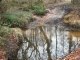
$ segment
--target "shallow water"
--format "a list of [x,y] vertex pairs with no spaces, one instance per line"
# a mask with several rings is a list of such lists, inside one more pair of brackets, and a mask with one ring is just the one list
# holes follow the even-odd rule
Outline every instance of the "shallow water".
[[19,58],[16,60],[55,60],[59,58],[61,58],[65,56],[75,49],[76,48],[77,48],[80,43],[80,32],[76,31],[66,31],[63,27],[57,26],[49,27],[51,26],[40,26],[42,27],[38,27],[34,29],[30,29],[26,30],[25,34],[26,32],[26,35],[25,40],[24,40],[22,45],[18,52],[17,58]]

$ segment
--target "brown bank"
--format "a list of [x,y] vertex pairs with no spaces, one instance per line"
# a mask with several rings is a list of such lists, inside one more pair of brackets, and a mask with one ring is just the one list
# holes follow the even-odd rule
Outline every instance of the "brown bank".
[[2,44],[0,46],[0,60],[15,60],[17,56],[17,53],[19,49],[19,47],[23,40],[24,40],[21,29],[17,28],[11,28],[11,32],[12,31],[8,36],[10,38],[6,41],[2,42]]

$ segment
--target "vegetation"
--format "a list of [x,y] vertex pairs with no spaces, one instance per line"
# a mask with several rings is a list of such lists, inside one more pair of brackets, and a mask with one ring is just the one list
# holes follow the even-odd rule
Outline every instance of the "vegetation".
[[6,26],[11,26],[15,24],[15,25],[19,25],[17,24],[21,23],[21,19],[20,21],[15,15],[10,14],[7,14],[3,15],[3,17],[4,21],[3,19],[2,22],[0,24]]
[[80,0],[71,0],[72,3],[75,9],[77,9],[79,12],[79,16],[80,14]]
[[[4,26],[10,26],[8,27],[15,26],[20,26],[23,22],[23,24],[28,22],[28,21],[31,17],[31,15],[26,15],[26,17],[19,13],[20,15],[17,14],[5,13],[2,15],[2,19],[0,23],[0,24]],[[24,18],[23,19],[23,17],[24,17]]]
[[[16,40],[15,41],[19,38],[16,39],[16,36],[20,35],[19,34],[16,33],[21,33],[19,32],[24,33],[21,29],[17,29],[16,27],[21,28],[27,28],[27,25],[34,16],[35,20],[37,20],[39,21],[36,22],[40,22],[37,24],[41,25],[45,24],[43,23],[48,21],[45,20],[49,20],[50,17],[52,22],[53,13],[54,15],[55,13],[55,11],[53,10],[54,8],[53,6],[55,5],[55,7],[56,8],[56,3],[57,3],[59,7],[60,7],[62,11],[61,12],[65,10],[66,12],[70,8],[71,9],[73,9],[73,7],[75,8],[73,12],[72,13],[70,12],[71,14],[68,15],[68,14],[61,19],[65,18],[64,19],[64,21],[66,25],[80,26],[80,1],[78,0],[71,0],[72,6],[69,7],[69,8],[65,8],[69,5],[64,4],[64,6],[62,5],[59,6],[59,3],[60,5],[63,1],[67,1],[65,3],[67,2],[68,3],[71,1],[69,0],[0,0],[0,46],[4,45],[3,41],[4,42],[8,41],[7,42],[11,41],[11,45],[12,44],[12,40]],[[47,5],[50,9],[46,9]],[[32,34],[36,33],[34,32],[32,33],[30,34]],[[23,37],[22,35],[25,35],[23,34],[21,34],[21,36]],[[42,18],[40,19],[42,20],[38,20],[38,17],[39,19]],[[55,9],[56,11],[58,9]],[[54,23],[56,21],[55,19]],[[12,47],[14,45],[13,43]],[[79,12],[74,12],[77,11]],[[45,13],[48,12],[47,14]],[[51,23],[50,21],[49,24]],[[60,11],[59,9],[58,11]],[[55,16],[57,16],[56,14]],[[79,26],[78,28],[80,28]],[[58,12],[57,13],[58,15]]]
[[5,27],[0,26],[0,45],[4,44],[2,42],[9,40],[9,36],[11,32],[11,30]]
[[42,3],[42,5],[36,5],[35,4],[33,13],[39,15],[44,15],[46,11],[45,7]]

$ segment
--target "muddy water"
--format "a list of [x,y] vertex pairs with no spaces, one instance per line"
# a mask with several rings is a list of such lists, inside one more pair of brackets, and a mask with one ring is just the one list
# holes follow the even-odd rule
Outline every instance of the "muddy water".
[[69,31],[63,30],[65,29],[58,26],[48,27],[50,26],[41,26],[43,27],[38,27],[34,29],[30,29],[26,30],[25,34],[26,32],[26,35],[25,40],[24,40],[22,45],[19,51],[18,52],[18,57],[17,55],[18,59],[19,60],[55,60],[59,58],[63,58],[62,57],[67,55],[68,54],[76,48],[77,48],[80,43],[79,39],[80,41],[80,32],[74,31]]

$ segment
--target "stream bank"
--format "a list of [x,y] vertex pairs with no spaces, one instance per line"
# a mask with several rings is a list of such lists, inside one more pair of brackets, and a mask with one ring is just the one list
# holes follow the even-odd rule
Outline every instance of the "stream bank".
[[[7,37],[9,39],[3,40],[1,41],[1,45],[0,45],[0,60],[3,59],[3,60],[15,60],[16,57],[17,55],[17,52],[18,52],[19,48],[22,43],[22,41],[24,40],[24,38],[22,34],[22,32],[21,29],[18,28],[8,28],[8,27],[3,27],[3,29],[6,29],[11,31],[11,33],[7,35]],[[3,33],[4,33],[4,32]],[[6,36],[6,35],[5,35]],[[2,38],[2,37],[1,37]],[[6,37],[5,38],[6,38]]]

